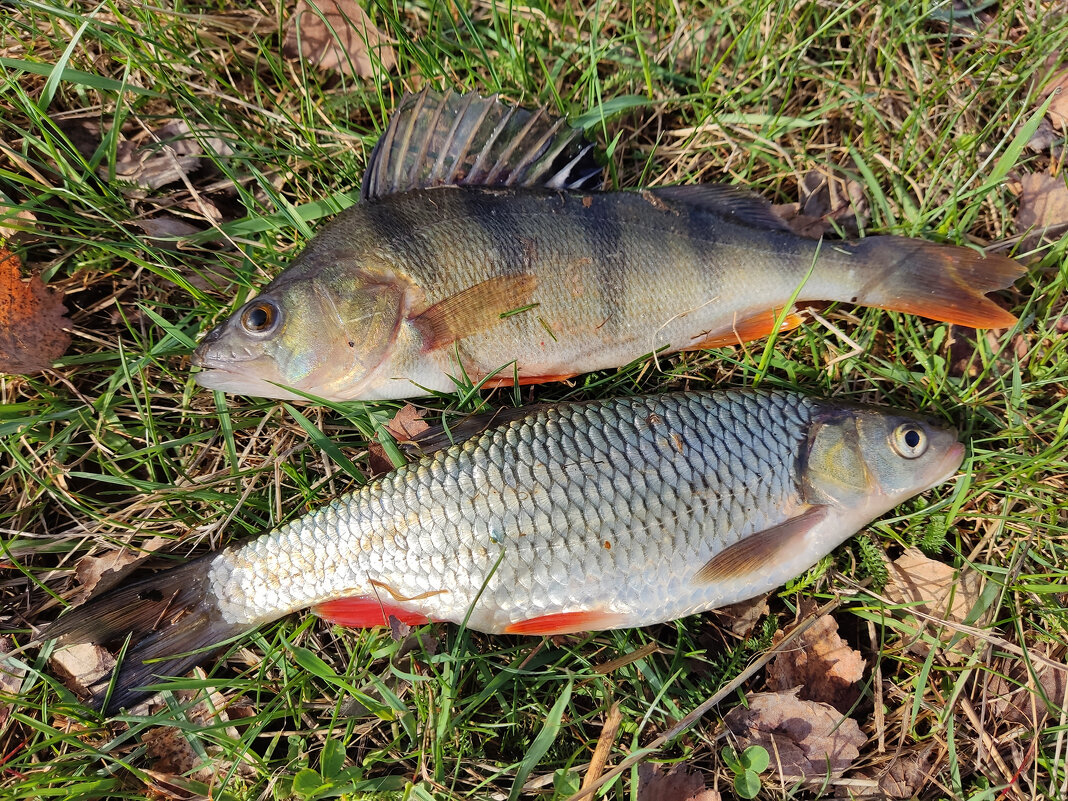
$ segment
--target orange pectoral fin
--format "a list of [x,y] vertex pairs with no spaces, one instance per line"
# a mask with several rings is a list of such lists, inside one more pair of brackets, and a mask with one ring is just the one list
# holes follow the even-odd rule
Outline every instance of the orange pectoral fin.
[[575,377],[580,373],[572,373],[568,374],[536,375],[520,375],[517,383],[513,375],[497,375],[488,379],[483,383],[483,387],[493,389],[510,387],[518,383],[519,386],[535,385],[545,383],[565,381]]
[[418,625],[430,622],[428,617],[420,613],[392,604],[383,602],[378,598],[371,596],[358,596],[327,601],[312,608],[313,613],[330,623],[353,628],[364,628],[388,625],[388,619],[391,615],[407,625]]
[[586,610],[570,612],[553,613],[511,623],[504,629],[504,633],[539,636],[540,635],[553,635],[618,628],[627,625],[625,615],[600,610]]
[[528,274],[518,274],[491,278],[467,288],[430,306],[412,319],[412,323],[423,335],[424,349],[428,351],[447,346],[464,337],[486,330],[499,323],[503,315],[529,305],[537,284],[535,276]]
[[[774,309],[736,320],[729,331],[713,334],[700,341],[687,346],[684,350],[695,350],[735,345],[769,336],[776,331],[775,322],[781,310]],[[795,329],[802,324],[803,320],[796,312],[788,312],[778,329],[780,333]]]
[[823,505],[813,505],[795,517],[766,530],[754,533],[712,557],[695,576],[697,583],[709,583],[742,579],[764,568],[770,563],[780,558],[780,554],[789,553],[798,547],[809,531],[826,518],[828,507]]

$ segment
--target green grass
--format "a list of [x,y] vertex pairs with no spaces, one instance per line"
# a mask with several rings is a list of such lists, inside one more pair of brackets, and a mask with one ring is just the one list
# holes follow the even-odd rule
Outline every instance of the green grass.
[[[374,6],[375,20],[397,40],[398,68],[374,79],[343,79],[281,57],[281,27],[290,9],[274,2],[179,2],[165,9],[114,0],[100,4],[20,1],[0,16],[0,202],[34,215],[8,246],[66,295],[75,342],[52,372],[0,378],[0,518],[4,633],[22,645],[77,586],[77,560],[166,538],[176,557],[205,552],[301,514],[357,484],[368,471],[366,445],[397,405],[299,406],[211,395],[189,379],[190,343],[277,273],[324,220],[356,199],[365,160],[401,91],[433,82],[551,108],[581,120],[606,146],[613,186],[724,180],[749,184],[776,203],[796,202],[802,176],[813,170],[859,185],[871,211],[866,231],[916,235],[939,241],[1018,244],[1012,178],[1051,167],[1051,155],[1026,148],[1050,54],[1065,52],[1068,22],[1038,2],[993,4],[951,20],[947,3],[801,4],[779,0],[691,3],[388,4]],[[232,645],[201,674],[169,683],[162,708],[109,721],[79,703],[48,666],[48,651],[23,653],[26,672],[0,730],[0,793],[5,799],[139,797],[168,780],[176,792],[238,798],[393,793],[405,798],[566,796],[578,788],[610,707],[618,702],[622,719],[609,768],[669,730],[769,648],[773,631],[842,592],[836,616],[847,639],[877,665],[853,714],[870,738],[846,782],[785,784],[765,771],[763,798],[859,792],[849,778],[933,746],[923,798],[997,798],[1019,769],[1007,798],[1061,797],[1068,729],[1055,713],[1037,732],[999,720],[986,705],[984,687],[997,674],[1027,685],[1029,648],[1063,664],[1066,645],[1068,354],[1057,320],[1066,313],[1065,243],[1016,250],[1031,270],[1005,297],[1022,323],[998,339],[892,313],[831,307],[821,313],[862,349],[827,366],[852,347],[815,321],[773,344],[651,360],[531,392],[463,392],[429,401],[430,413],[493,404],[758,383],[924,410],[951,419],[971,443],[962,478],[903,506],[771,598],[773,620],[739,642],[711,614],[645,629],[539,642],[431,625],[403,645],[383,631],[337,631],[306,614],[293,615]],[[909,618],[880,602],[882,559],[913,543],[945,562],[980,570],[989,580],[981,647],[963,665],[909,651]],[[112,178],[120,141],[175,119],[231,148],[190,179],[134,198]],[[657,761],[683,761],[729,788],[721,721],[715,712],[648,756]],[[144,733],[160,725],[181,728],[200,771],[164,780],[146,753]],[[148,239],[135,223],[163,214],[178,216],[202,231],[170,243]],[[190,691],[216,686],[229,719],[190,715]],[[609,785],[612,797],[636,797],[636,767]],[[740,699],[735,692],[717,707],[720,717]],[[762,689],[759,673],[741,689]]]

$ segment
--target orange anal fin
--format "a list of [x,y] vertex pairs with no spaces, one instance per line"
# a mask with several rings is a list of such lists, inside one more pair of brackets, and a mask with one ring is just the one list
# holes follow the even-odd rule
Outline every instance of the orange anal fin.
[[462,338],[491,328],[501,322],[502,316],[529,305],[537,284],[536,278],[530,274],[522,273],[491,278],[467,288],[428,307],[411,320],[412,324],[422,335],[424,350],[429,351],[445,347]]
[[[686,347],[685,350],[703,349],[735,345],[769,336],[775,332],[775,322],[781,310],[770,310],[737,320],[729,331],[716,333]],[[802,324],[803,320],[796,312],[789,312],[778,329],[780,333],[795,329]]]
[[798,548],[809,531],[826,517],[828,507],[821,505],[813,505],[793,518],[763,531],[756,532],[712,557],[695,576],[697,583],[713,583],[719,581],[738,580],[765,569],[768,564],[780,559],[782,554],[789,553]]
[[503,633],[530,635],[554,635],[617,628],[626,625],[625,615],[597,610],[579,611],[548,614],[509,624]]
[[331,623],[347,627],[364,628],[388,625],[388,619],[391,615],[407,625],[418,625],[430,622],[430,618],[420,613],[383,601],[373,596],[358,596],[327,601],[312,608],[313,613]]
[[496,375],[486,380],[482,386],[493,389],[512,386],[518,383],[519,386],[535,385],[545,383],[565,381],[575,377],[578,373],[568,374],[534,375],[519,376],[516,383],[514,375]]

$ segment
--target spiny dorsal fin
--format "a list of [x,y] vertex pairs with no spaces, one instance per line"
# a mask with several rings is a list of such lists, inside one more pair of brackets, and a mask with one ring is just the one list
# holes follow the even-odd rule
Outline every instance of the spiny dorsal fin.
[[361,200],[371,200],[395,193],[438,186],[536,186],[559,189],[598,188],[604,174],[593,158],[593,144],[585,140],[581,130],[568,126],[562,118],[553,117],[544,106],[534,111],[504,104],[494,96],[483,98],[473,91],[462,95],[450,90],[442,94],[428,88],[417,94],[404,95],[386,130],[371,153],[361,189]]
[[761,570],[781,557],[780,553],[790,553],[799,546],[806,534],[826,517],[828,507],[824,505],[813,505],[795,517],[761,532],[756,532],[712,557],[695,576],[697,583],[713,583],[721,581],[742,579]]
[[741,187],[722,184],[696,184],[693,185],[657,187],[646,190],[669,203],[702,208],[728,218],[738,223],[761,229],[791,231],[788,225],[772,211],[770,203],[760,195]]

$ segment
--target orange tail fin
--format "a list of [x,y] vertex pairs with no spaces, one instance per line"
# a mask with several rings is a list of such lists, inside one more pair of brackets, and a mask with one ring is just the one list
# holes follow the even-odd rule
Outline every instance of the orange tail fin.
[[[983,254],[969,248],[943,245],[898,236],[875,236],[845,246],[865,264],[862,285],[853,302],[863,305],[910,313],[950,323],[977,328],[1004,328],[1016,323],[1017,318],[985,295],[990,292],[1007,288],[1026,271],[1021,265],[1007,257]],[[824,243],[824,247],[842,247],[836,243]]]

